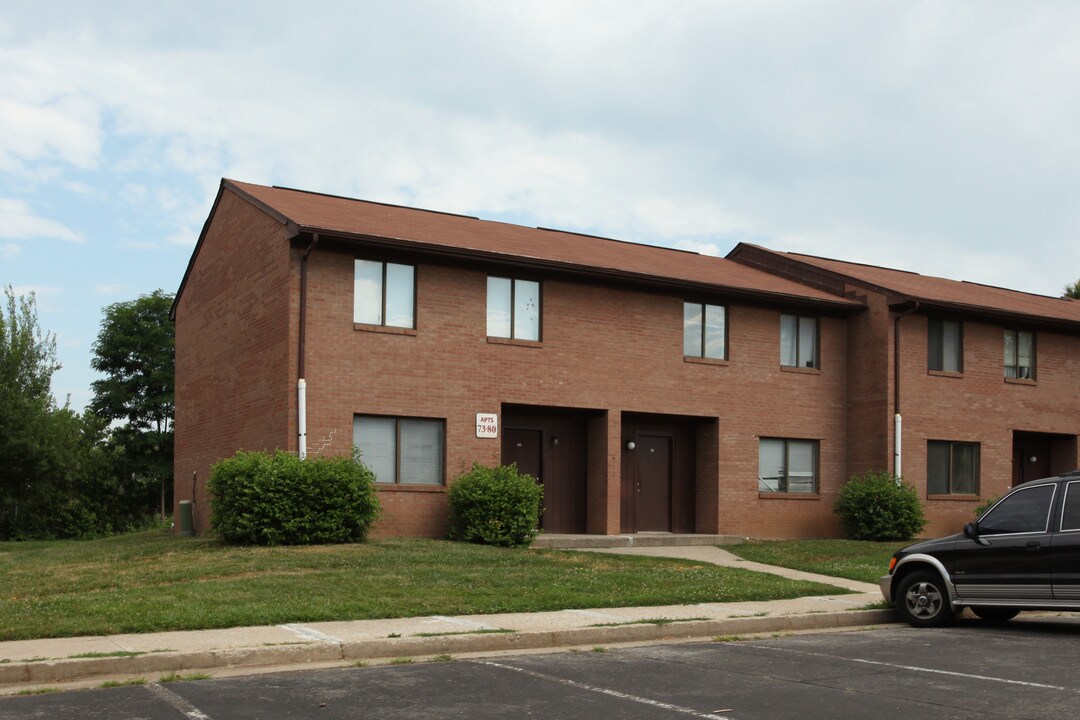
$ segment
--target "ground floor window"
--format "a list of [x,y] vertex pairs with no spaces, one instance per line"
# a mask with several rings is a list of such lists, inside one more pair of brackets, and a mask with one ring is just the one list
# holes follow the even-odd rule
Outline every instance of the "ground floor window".
[[942,441],[930,440],[928,444],[927,455],[927,493],[931,495],[958,494],[979,494],[979,452],[980,448],[979,443]]
[[816,494],[817,490],[819,442],[815,440],[804,440],[773,438],[761,438],[759,446],[759,492]]
[[445,424],[443,420],[404,418],[359,415],[354,418],[354,444],[360,451],[362,461],[372,469],[378,483],[444,484],[444,448]]

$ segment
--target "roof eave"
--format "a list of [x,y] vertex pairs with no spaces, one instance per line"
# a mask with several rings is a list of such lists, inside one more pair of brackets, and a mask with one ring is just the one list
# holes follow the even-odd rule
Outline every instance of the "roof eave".
[[435,257],[466,261],[480,261],[527,269],[552,271],[571,276],[597,278],[658,288],[675,289],[700,293],[720,293],[761,303],[792,305],[819,308],[825,311],[842,313],[862,310],[866,307],[860,302],[838,297],[834,300],[718,283],[680,279],[614,268],[579,264],[569,262],[491,251],[454,247],[402,238],[368,235],[300,224],[296,229],[298,234],[313,234],[367,246],[399,250]]
[[916,306],[923,314],[948,313],[967,318],[1014,326],[1048,330],[1070,334],[1080,334],[1080,320],[1074,321],[1064,318],[1057,318],[1034,314],[1017,312],[961,303],[950,302],[914,296],[907,296],[890,302],[890,309],[895,310],[909,309]]

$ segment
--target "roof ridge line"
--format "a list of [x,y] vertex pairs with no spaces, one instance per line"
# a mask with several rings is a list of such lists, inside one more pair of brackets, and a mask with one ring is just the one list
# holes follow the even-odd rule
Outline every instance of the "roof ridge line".
[[310,195],[361,203],[408,210],[481,221],[481,218],[476,216],[412,206],[353,197],[336,194],[301,189],[277,185],[272,185],[271,188]]

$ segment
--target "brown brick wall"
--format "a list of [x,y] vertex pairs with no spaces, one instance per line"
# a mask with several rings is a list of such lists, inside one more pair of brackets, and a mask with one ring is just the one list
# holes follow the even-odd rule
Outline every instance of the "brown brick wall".
[[868,307],[867,311],[854,314],[848,319],[848,431],[847,474],[851,476],[870,471],[889,471],[892,467],[892,424],[894,348],[893,320],[884,297],[875,292],[865,297]]
[[[352,321],[353,254],[319,249],[310,259],[311,307],[308,329],[308,414],[309,452],[349,453],[354,413],[440,418],[447,420],[447,474],[450,479],[477,462],[496,463],[500,456],[500,441],[474,438],[475,413],[499,412],[503,403],[591,409],[608,413],[590,421],[588,521],[589,532],[619,531],[620,447],[619,423],[622,412],[667,414],[715,420],[716,447],[699,447],[699,453],[718,455],[719,487],[700,499],[716,507],[703,515],[707,524],[724,533],[773,537],[835,535],[838,527],[830,509],[845,475],[847,338],[843,318],[822,318],[821,372],[784,372],[779,367],[779,310],[729,305],[730,361],[721,365],[684,362],[682,355],[682,297],[545,279],[543,290],[543,341],[541,347],[489,343],[485,337],[486,272],[420,263],[417,270],[417,328],[415,334],[355,330]],[[757,491],[758,438],[764,436],[820,439],[822,496],[812,500],[760,498]],[[440,534],[444,524],[432,520],[443,511],[440,494],[382,488],[384,512],[377,534],[412,534],[419,526]],[[607,463],[605,488],[601,476],[603,453]]]
[[[1033,383],[1007,383],[1003,371],[1003,326],[971,321],[963,323],[964,370],[961,376],[934,374],[927,371],[927,317],[915,314],[903,320],[901,375],[903,430],[903,476],[917,487],[925,502],[930,523],[924,534],[935,535],[958,531],[963,524],[974,519],[973,509],[983,501],[976,498],[950,498],[926,496],[926,456],[928,440],[980,442],[980,493],[983,498],[997,497],[1012,485],[1013,431],[1080,435],[1080,337],[1041,332],[1037,336],[1037,380]],[[1080,466],[1080,457],[1058,459],[1072,467]]]
[[296,382],[289,376],[288,246],[282,225],[225,190],[198,255],[196,269],[190,275],[176,308],[176,331],[175,502],[192,499],[193,474],[198,478],[194,501],[196,531],[207,532],[209,525],[209,506],[205,485],[212,463],[239,450],[271,450],[288,447],[287,429],[290,389]]

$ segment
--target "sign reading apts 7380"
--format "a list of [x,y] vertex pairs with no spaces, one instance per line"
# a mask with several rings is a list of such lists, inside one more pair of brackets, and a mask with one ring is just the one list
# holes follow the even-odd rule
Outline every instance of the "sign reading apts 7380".
[[476,438],[498,438],[498,415],[493,413],[478,413],[476,416]]

